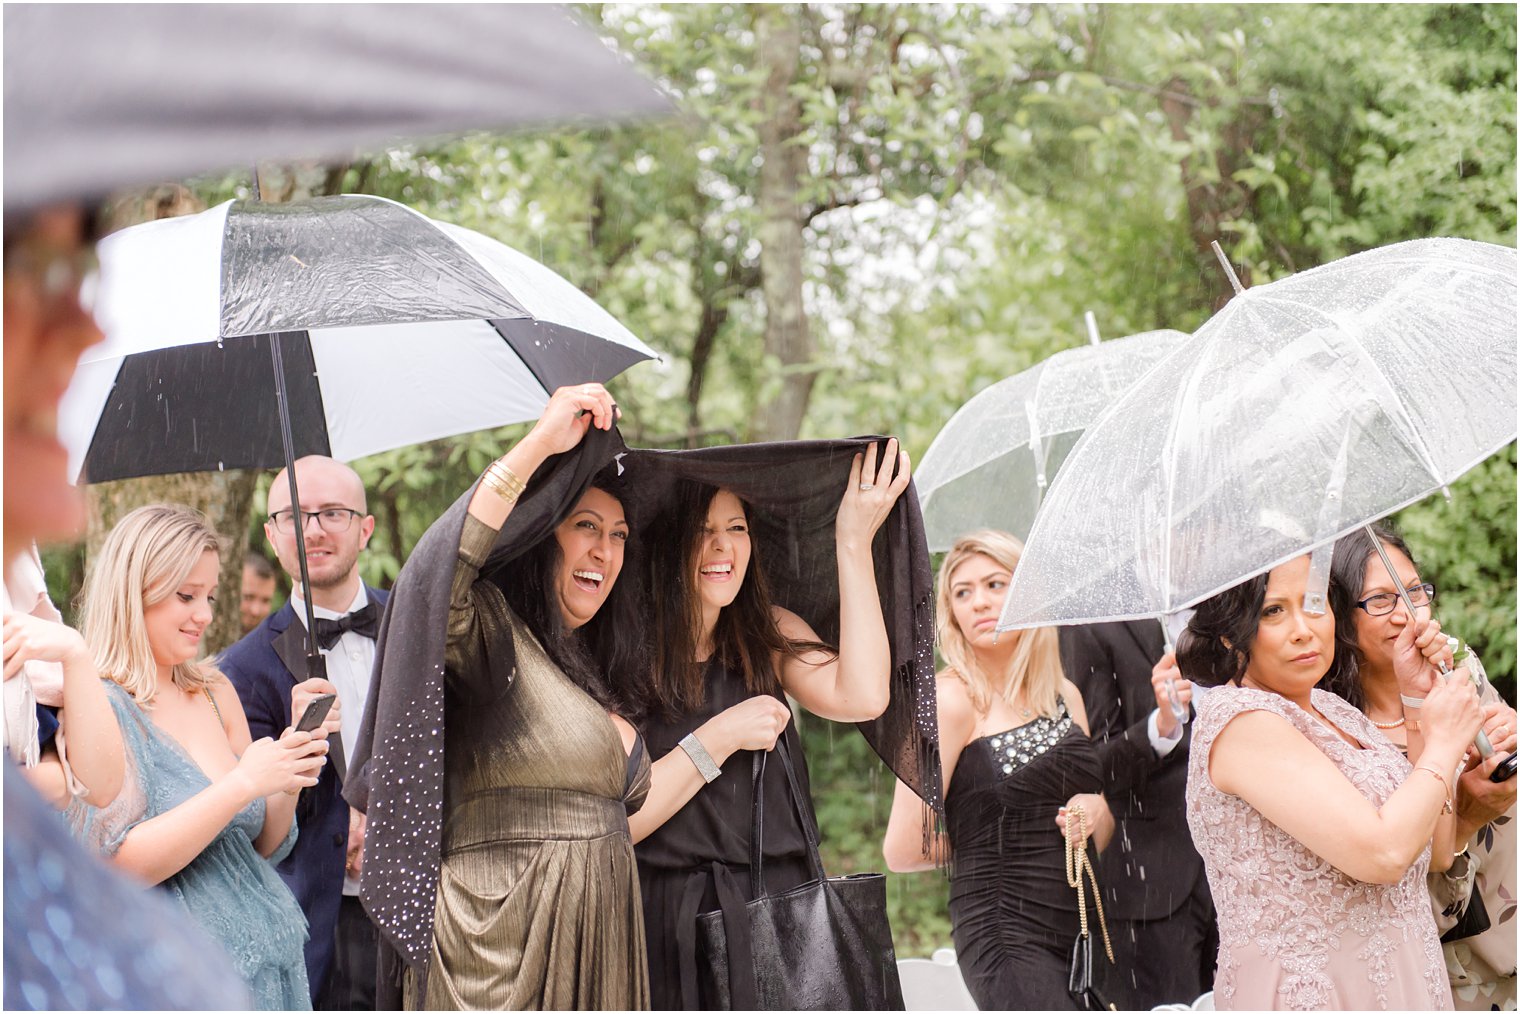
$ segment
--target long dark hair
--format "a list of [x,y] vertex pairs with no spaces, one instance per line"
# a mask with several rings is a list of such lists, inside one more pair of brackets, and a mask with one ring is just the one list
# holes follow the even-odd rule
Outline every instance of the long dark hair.
[[[644,556],[648,563],[652,623],[651,664],[645,665],[646,688],[632,694],[646,711],[657,711],[669,720],[700,708],[705,699],[704,663],[697,661],[703,612],[695,575],[695,562],[703,540],[708,511],[719,487],[683,480],[677,487],[672,505],[648,528],[652,533]],[[713,660],[740,674],[750,694],[780,694],[782,688],[775,662],[778,654],[797,656],[814,650],[837,656],[835,649],[818,641],[796,641],[783,635],[775,621],[770,590],[761,561],[763,552],[752,528],[750,564],[734,601],[720,612],[713,634]],[[753,515],[750,505],[740,499],[747,518]]]
[[[509,604],[568,678],[607,710],[623,713],[629,709],[621,694],[611,689],[621,683],[621,676],[645,664],[639,633],[644,627],[638,609],[635,577],[638,571],[638,545],[631,536],[626,545],[622,569],[605,602],[589,622],[574,630],[565,628],[557,596],[557,580],[563,557],[558,540],[551,535],[538,542],[518,559],[511,571],[512,579],[497,582]],[[604,491],[628,510],[624,484],[609,467],[594,475],[589,487]],[[629,528],[633,531],[633,518],[629,516]]]
[[[1179,667],[1187,679],[1201,686],[1211,687],[1240,682],[1247,670],[1260,623],[1269,575],[1264,573],[1248,579],[1210,598],[1199,605],[1179,640],[1177,655]],[[1344,672],[1348,667],[1355,673],[1355,657],[1343,649],[1339,616],[1335,616],[1336,635],[1332,663],[1319,686],[1346,679]],[[1331,590],[1332,602],[1337,591],[1332,575]]]
[[[1356,603],[1362,594],[1368,562],[1377,554],[1374,542],[1364,529],[1341,538],[1335,545],[1331,569],[1330,602],[1336,621],[1336,659],[1344,655],[1351,664],[1334,668],[1319,684],[1320,688],[1337,694],[1359,710],[1365,710],[1366,698],[1360,670],[1366,660],[1360,648],[1357,631],[1358,608]],[[1386,546],[1400,551],[1419,569],[1404,539],[1388,524],[1373,525],[1376,538]]]

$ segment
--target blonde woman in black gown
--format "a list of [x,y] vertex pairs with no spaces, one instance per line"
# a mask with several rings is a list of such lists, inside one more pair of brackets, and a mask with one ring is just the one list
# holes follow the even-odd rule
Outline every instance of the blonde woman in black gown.
[[[1094,832],[1087,848],[1104,846],[1114,826],[1102,796],[1101,765],[1087,733],[1087,719],[1080,693],[1062,674],[1055,630],[1051,627],[995,635],[995,626],[1023,545],[1005,532],[982,531],[959,538],[945,558],[937,582],[938,644],[948,664],[938,678],[938,717],[951,867],[950,916],[959,965],[968,989],[981,1009],[1081,1009],[1068,987],[1072,948],[1079,931],[1078,899],[1065,874],[1064,811],[1080,803]],[[932,869],[936,863],[933,847],[926,849],[925,808],[917,795],[899,782],[883,848],[888,867],[899,872]],[[1101,943],[1094,947],[1094,967],[1103,960]]]

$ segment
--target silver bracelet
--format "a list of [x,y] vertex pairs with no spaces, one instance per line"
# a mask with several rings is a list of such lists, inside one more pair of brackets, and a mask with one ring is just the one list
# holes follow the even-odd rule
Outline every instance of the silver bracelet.
[[720,776],[722,771],[700,741],[693,732],[681,739],[678,744],[687,754],[706,783],[710,784]]
[[1403,705],[1408,708],[1418,710],[1423,706],[1423,698],[1413,698],[1400,694],[1400,699]]

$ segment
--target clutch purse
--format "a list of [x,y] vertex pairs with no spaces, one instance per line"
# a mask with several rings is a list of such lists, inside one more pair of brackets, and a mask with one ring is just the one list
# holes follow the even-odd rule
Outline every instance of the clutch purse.
[[1096,989],[1092,972],[1092,939],[1089,929],[1086,888],[1090,882],[1105,954],[1110,964],[1114,963],[1113,952],[1103,913],[1100,893],[1096,880],[1096,876],[1086,849],[1088,834],[1085,811],[1079,804],[1068,808],[1065,841],[1065,869],[1068,885],[1076,889],[1077,894],[1080,930],[1073,946],[1069,976],[1068,989],[1085,1010],[1118,1010],[1115,1005],[1104,1000]]

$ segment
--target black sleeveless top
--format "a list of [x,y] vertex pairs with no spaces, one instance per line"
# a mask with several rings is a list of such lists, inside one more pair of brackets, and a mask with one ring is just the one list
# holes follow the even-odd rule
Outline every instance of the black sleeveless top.
[[[685,869],[717,861],[748,869],[752,806],[753,751],[737,751],[722,764],[722,776],[705,786],[670,819],[636,847],[640,864],[669,869]],[[742,676],[714,661],[705,667],[706,695],[702,707],[673,721],[656,716],[646,720],[641,728],[652,762],[679,748],[679,741],[719,713],[753,696],[745,687]],[[805,856],[805,842],[793,808],[783,766],[767,763],[763,778],[766,811],[764,857]],[[806,770],[793,725],[789,723],[786,732],[803,792],[810,792]],[[804,802],[811,809],[811,798]]]
[[[704,787],[661,827],[636,846],[645,921],[653,1009],[703,1009],[712,1003],[697,993],[693,926],[698,913],[722,909],[726,919],[741,917],[744,903],[752,899],[748,869],[753,797],[753,751],[737,751],[722,764],[722,776]],[[764,879],[768,892],[777,893],[813,879],[806,857],[806,845],[782,764],[767,762],[761,786],[765,796]],[[640,728],[653,761],[678,748],[679,741],[718,713],[755,695],[746,690],[742,676],[713,660],[705,667],[706,696],[702,707],[675,720],[651,716]],[[790,722],[784,734],[805,797],[800,803],[812,812],[806,765],[794,724]]]
[[[961,752],[946,797],[946,824],[952,851],[950,910],[953,937],[964,980],[981,1009],[1073,1009],[1077,1004],[1067,988],[1071,948],[1080,928],[1076,892],[1066,881],[1064,836],[1055,822],[1058,809],[1074,794],[1102,792],[1101,765],[1092,742],[1071,719],[1062,702],[1055,718],[1042,716],[1014,729],[974,740]],[[1089,889],[1089,919],[1096,935],[1096,917]],[[1095,944],[1095,969],[1101,958],[1100,941]]]

